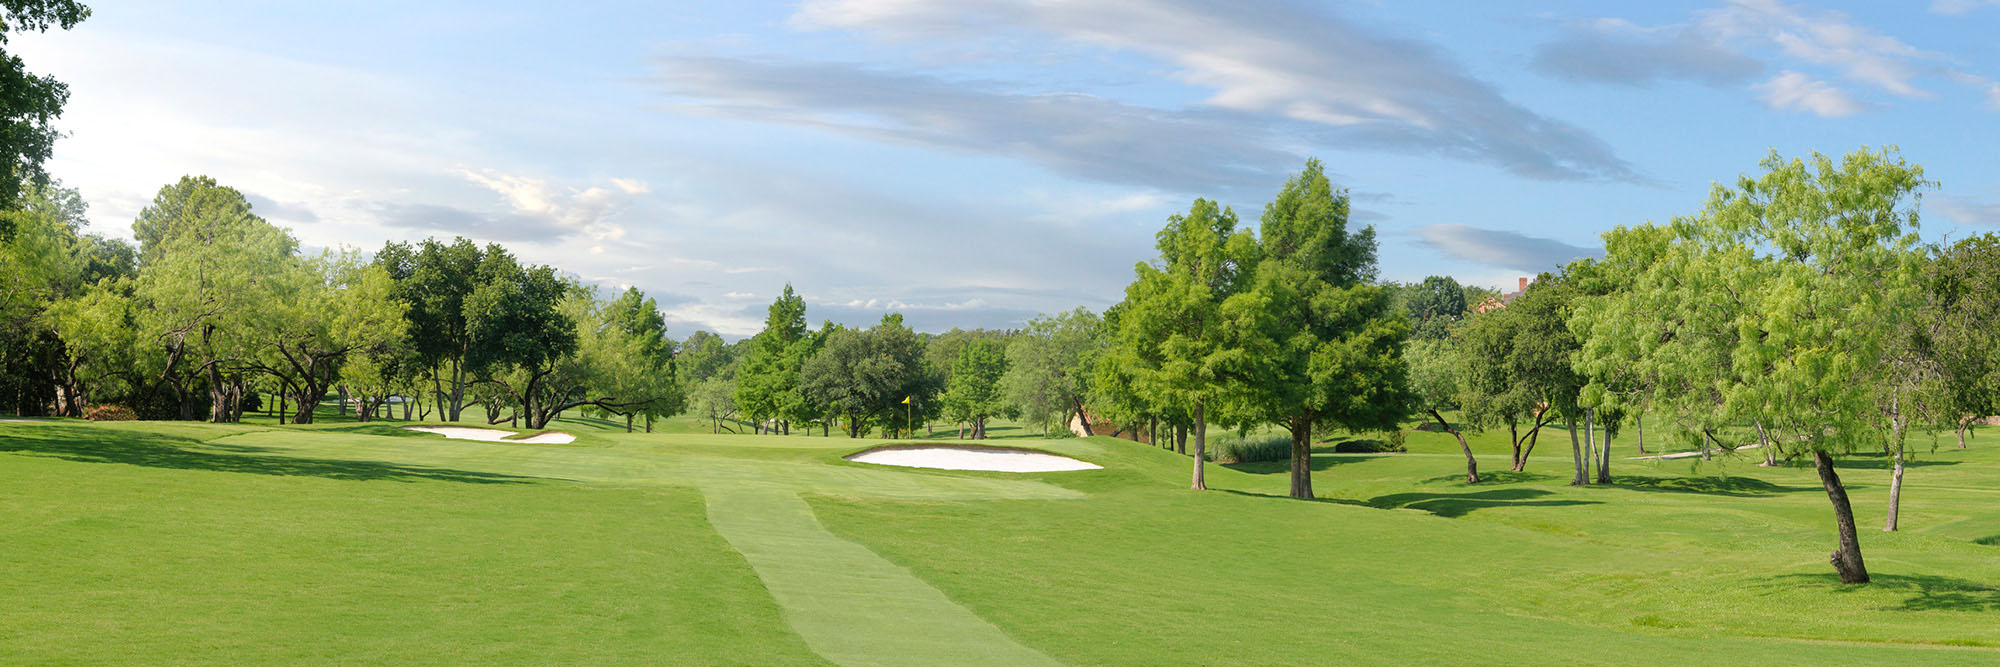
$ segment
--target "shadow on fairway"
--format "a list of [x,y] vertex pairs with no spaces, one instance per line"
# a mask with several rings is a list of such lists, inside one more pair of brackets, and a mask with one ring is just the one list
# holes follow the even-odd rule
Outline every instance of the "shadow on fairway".
[[1735,497],[1762,497],[1785,493],[1814,492],[1822,491],[1821,487],[1793,486],[1783,486],[1760,479],[1740,476],[1728,477],[1713,476],[1703,477],[1656,477],[1629,476],[1614,478],[1613,487],[1646,492],[1686,493]]
[[[1212,488],[1210,490],[1240,496],[1291,501],[1301,501],[1285,494],[1252,492],[1232,489],[1218,489]],[[1304,502],[1311,502],[1346,505],[1361,507],[1374,507],[1368,503],[1352,499],[1333,497],[1317,497],[1310,499],[1305,499]]]
[[369,461],[347,461],[246,454],[221,454],[194,449],[213,447],[191,439],[156,434],[95,429],[87,427],[43,426],[30,431],[19,429],[0,441],[0,451],[49,456],[78,462],[115,463],[157,468],[218,471],[281,476],[307,476],[343,480],[419,481],[426,480],[473,483],[526,483],[534,478],[518,476],[389,464]]
[[1533,500],[1552,494],[1548,491],[1539,489],[1511,488],[1461,493],[1404,493],[1379,496],[1366,501],[1369,506],[1387,509],[1403,508],[1424,510],[1441,517],[1454,518],[1463,516],[1477,509],[1501,507],[1552,507],[1602,504],[1598,501],[1576,500]]
[[[1543,483],[1555,481],[1559,479],[1556,475],[1526,472],[1516,472],[1502,469],[1496,471],[1480,470],[1480,486],[1506,485],[1528,483]],[[1424,479],[1424,483],[1462,482],[1466,476],[1461,472]]]
[[1769,586],[1790,588],[1807,587],[1820,587],[1831,588],[1842,593],[1855,594],[1868,590],[1904,592],[1913,594],[1896,607],[1890,608],[1912,611],[1944,611],[1977,612],[2000,611],[2000,588],[1968,580],[1932,575],[1871,574],[1871,583],[1863,586],[1849,586],[1840,584],[1835,573],[1823,574],[1795,574],[1773,577]]
[[[1315,455],[1310,460],[1310,470],[1315,471],[1323,471],[1342,465],[1365,462],[1395,455],[1391,454],[1368,455],[1364,454],[1344,454],[1337,456],[1321,456],[1321,454],[1332,454],[1331,449],[1316,448],[1312,451]],[[1230,469],[1251,474],[1268,474],[1289,473],[1291,461],[1287,460],[1218,464]]]
[[[1849,469],[1888,470],[1893,466],[1890,456],[1880,453],[1855,453],[1836,458],[1835,469],[1845,470]],[[1939,460],[1934,458],[1916,459],[1905,458],[1905,464],[1907,468],[1956,465],[1962,462],[1953,460]]]

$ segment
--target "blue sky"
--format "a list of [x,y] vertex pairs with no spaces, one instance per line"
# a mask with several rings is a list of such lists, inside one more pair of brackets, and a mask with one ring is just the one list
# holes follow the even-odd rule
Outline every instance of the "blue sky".
[[808,300],[810,318],[865,324],[894,309],[920,330],[1017,325],[1032,314],[1115,303],[1165,218],[1201,195],[1233,206],[1246,224],[1310,155],[1355,196],[1355,222],[1378,228],[1382,277],[1409,281],[1438,273],[1493,287],[1596,251],[1602,230],[1697,211],[1711,183],[1752,171],[1770,149],[1788,156],[1894,143],[1942,185],[1923,200],[1925,232],[1936,239],[1988,232],[2000,218],[2000,0],[1804,4],[1758,0],[1681,3],[1271,2],[812,0],[780,3],[268,2],[91,3],[96,15],[73,31],[16,37],[9,46],[35,70],[69,82],[73,95],[50,172],[86,196],[95,230],[122,235],[156,189],[184,174],[208,174],[249,194],[258,211],[312,246],[377,248],[384,241],[468,235],[610,287],[637,285],[659,300],[677,336],[702,328],[740,337],[757,331],[766,305],[788,281]]

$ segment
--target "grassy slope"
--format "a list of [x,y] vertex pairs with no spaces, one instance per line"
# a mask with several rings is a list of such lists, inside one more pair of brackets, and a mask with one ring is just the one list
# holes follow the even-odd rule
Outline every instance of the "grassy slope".
[[[479,443],[410,435],[393,424],[334,423],[286,430],[177,424],[100,426],[0,425],[0,504],[11,517],[0,530],[1,653],[32,657],[314,660],[337,656],[377,661],[560,660],[788,663],[816,661],[749,567],[704,521],[701,486],[803,491],[826,528],[900,565],[1024,645],[1061,660],[1082,663],[1567,661],[1650,662],[1676,658],[1787,663],[1941,659],[1934,649],[1879,642],[2000,645],[1999,577],[2000,506],[2000,451],[1928,452],[1909,475],[1903,534],[1881,535],[1879,460],[1849,470],[1876,586],[1838,588],[1820,556],[1831,547],[1830,513],[1809,469],[1757,470],[1752,460],[1613,464],[1627,484],[1612,488],[1566,488],[1567,438],[1545,439],[1529,472],[1468,489],[1449,436],[1413,434],[1410,455],[1316,457],[1321,503],[1282,500],[1284,477],[1271,464],[1210,471],[1215,493],[1184,492],[1187,458],[1109,439],[1009,442],[1063,451],[1111,466],[1102,471],[1021,476],[888,470],[838,460],[861,443],[841,438],[622,434],[623,425],[570,418],[550,426],[583,436],[566,447]],[[1490,434],[1475,437],[1485,471],[1504,470],[1506,445]],[[1974,648],[1944,655],[1949,660],[1991,660],[1995,654]],[[1864,640],[1856,645],[1799,642],[1795,638]]]

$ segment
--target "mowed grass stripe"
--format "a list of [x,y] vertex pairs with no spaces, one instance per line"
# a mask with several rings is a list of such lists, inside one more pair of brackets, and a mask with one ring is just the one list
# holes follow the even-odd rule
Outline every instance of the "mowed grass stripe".
[[945,597],[940,591],[862,546],[835,536],[820,525],[809,506],[790,490],[755,487],[705,487],[709,522],[746,558],[784,612],[785,619],[817,654],[844,665],[1058,665],[1046,656],[1015,641],[998,628]]

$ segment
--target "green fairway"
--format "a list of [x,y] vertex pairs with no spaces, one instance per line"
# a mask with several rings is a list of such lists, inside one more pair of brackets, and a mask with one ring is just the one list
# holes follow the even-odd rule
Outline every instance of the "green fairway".
[[1473,439],[1490,482],[1467,487],[1456,443],[1441,433],[1413,432],[1408,454],[1316,454],[1318,501],[1287,500],[1281,463],[1210,467],[1210,493],[1185,491],[1188,458],[1127,440],[1007,440],[1105,465],[1105,470],[1028,474],[912,470],[846,462],[840,457],[882,440],[689,433],[691,420],[668,420],[659,434],[624,434],[622,423],[567,419],[550,424],[580,437],[563,446],[454,440],[400,429],[404,422],[299,426],[57,422],[0,424],[0,601],[0,653],[10,662],[558,662],[790,664],[1074,664],[1851,663],[2000,663],[2000,451],[1943,449],[1921,455],[1905,480],[1903,532],[1878,532],[1887,475],[1878,458],[1853,457],[1846,468],[1876,584],[1842,588],[1823,559],[1833,544],[1830,513],[1811,469],[1757,467],[1750,451],[1705,462],[1614,460],[1615,486],[1568,488],[1568,449],[1545,441],[1525,473],[1506,473],[1505,443],[1486,433]]

